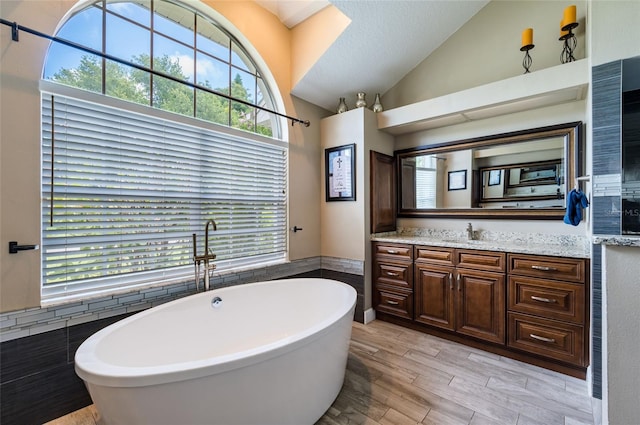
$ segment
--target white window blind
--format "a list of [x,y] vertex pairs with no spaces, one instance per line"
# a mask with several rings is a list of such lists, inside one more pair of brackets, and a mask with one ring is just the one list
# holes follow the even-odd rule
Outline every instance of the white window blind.
[[218,270],[285,259],[286,252],[286,147],[281,143],[266,143],[249,134],[246,138],[125,109],[127,102],[116,108],[73,98],[43,93],[42,112],[43,298],[72,294],[97,292],[159,281],[193,278],[192,233],[197,233],[199,254],[203,253],[204,225],[209,217],[216,221],[219,230],[210,233],[210,247],[217,256]]

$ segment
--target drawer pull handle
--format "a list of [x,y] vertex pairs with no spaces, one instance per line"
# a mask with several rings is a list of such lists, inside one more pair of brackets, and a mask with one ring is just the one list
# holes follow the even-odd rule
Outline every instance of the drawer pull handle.
[[387,271],[386,273],[388,276],[392,276],[396,277],[399,276],[399,273],[395,272],[391,272]]
[[548,338],[540,336],[534,334],[530,334],[529,336],[534,339],[544,342],[550,343],[554,343],[555,341],[556,340],[552,338]]
[[399,305],[399,302],[395,301],[387,300],[387,303],[391,305]]
[[389,254],[398,254],[399,252],[394,250],[388,249],[387,252]]
[[532,265],[531,268],[535,270],[546,271],[557,271],[557,268],[545,266],[536,265]]
[[450,290],[453,290],[453,276],[451,272],[449,274],[449,282]]
[[555,303],[556,301],[555,299],[551,299],[532,295],[530,298],[533,300],[542,302],[547,303]]

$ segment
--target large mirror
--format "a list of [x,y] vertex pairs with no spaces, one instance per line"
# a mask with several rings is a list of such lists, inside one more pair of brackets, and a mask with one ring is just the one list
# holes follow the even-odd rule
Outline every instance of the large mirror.
[[567,194],[575,185],[579,170],[579,147],[581,122],[565,124],[431,146],[426,146],[395,152],[399,181],[398,217],[443,217],[530,218],[551,219],[560,218],[565,214]]

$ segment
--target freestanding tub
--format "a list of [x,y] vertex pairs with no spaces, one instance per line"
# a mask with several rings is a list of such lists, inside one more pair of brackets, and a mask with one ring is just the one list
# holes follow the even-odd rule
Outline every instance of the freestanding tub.
[[104,424],[182,424],[260,424],[313,424],[333,403],[343,383],[356,298],[356,290],[345,284],[332,280],[311,278],[268,281],[219,289],[179,299],[126,318],[95,333],[80,346],[75,357],[75,371],[84,381]]

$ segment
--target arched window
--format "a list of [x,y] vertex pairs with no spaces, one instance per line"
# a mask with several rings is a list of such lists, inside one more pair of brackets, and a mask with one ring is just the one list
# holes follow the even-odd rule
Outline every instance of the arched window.
[[126,61],[151,69],[204,88],[199,89],[64,45],[55,43],[50,48],[44,71],[45,79],[141,104],[273,137],[280,138],[279,123],[276,117],[253,107],[218,96],[202,89],[207,89],[273,110],[274,103],[270,92],[253,60],[235,38],[209,18],[179,3],[165,0],[138,0],[116,1],[99,0],[76,13],[58,31],[57,36]]
[[[202,254],[205,220],[214,218],[219,230],[210,234],[209,247],[216,253],[219,273],[233,268],[282,261],[286,258],[286,191],[287,145],[281,138],[278,118],[245,103],[273,108],[273,99],[258,67],[234,37],[209,18],[177,1],[157,0],[97,1],[74,14],[60,27],[57,36],[175,78],[171,79],[57,43],[50,45],[41,83],[42,99],[43,299],[79,297],[143,285],[193,279],[193,255]],[[213,90],[246,101],[238,102],[214,95]],[[199,237],[194,252],[194,233]]]

